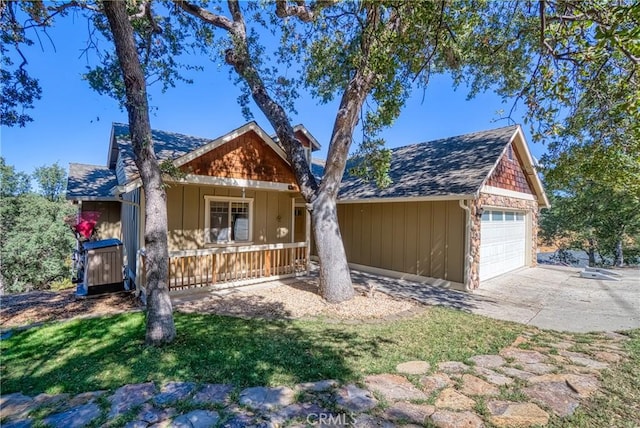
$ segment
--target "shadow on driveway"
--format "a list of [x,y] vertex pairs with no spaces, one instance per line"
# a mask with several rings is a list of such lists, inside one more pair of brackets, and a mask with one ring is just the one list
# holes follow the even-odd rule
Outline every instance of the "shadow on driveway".
[[488,297],[478,296],[474,294],[445,288],[422,283],[371,274],[355,270],[351,270],[352,281],[356,284],[368,286],[373,286],[378,290],[396,297],[411,299],[418,301],[425,304],[444,306],[473,313],[480,305],[495,302],[495,300]]
[[615,331],[640,328],[640,269],[619,269],[621,281],[594,280],[580,277],[579,269],[554,266],[540,266],[538,267],[521,269],[484,282],[479,289],[471,293],[453,290],[422,283],[388,277],[352,270],[352,278],[355,284],[373,285],[378,290],[397,297],[413,299],[425,304],[439,305],[507,321],[512,321],[547,329],[572,332]]

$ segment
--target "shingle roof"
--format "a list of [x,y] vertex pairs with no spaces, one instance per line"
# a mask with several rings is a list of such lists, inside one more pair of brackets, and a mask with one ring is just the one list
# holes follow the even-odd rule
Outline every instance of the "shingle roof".
[[[157,158],[161,162],[168,159],[172,160],[187,154],[213,140],[209,139],[170,132],[157,130],[152,130],[152,138]],[[134,161],[134,153],[129,134],[129,129],[128,125],[119,123],[113,123],[113,133],[117,143],[127,180],[128,181],[132,180],[138,175],[137,168]]]
[[[386,198],[472,195],[476,193],[516,131],[518,126],[510,126],[420,143],[393,149],[389,174],[393,184],[381,190],[373,183],[348,174],[348,167],[343,178],[338,198],[344,200]],[[70,164],[67,192],[67,199],[112,197],[110,190],[118,184],[115,171],[107,167],[77,164]],[[152,130],[155,151],[159,161],[179,158],[213,141],[209,139],[164,131]],[[138,176],[130,141],[128,124],[113,123],[113,130],[127,182]],[[313,174],[318,177],[322,176],[324,164],[314,159],[311,166]]]
[[393,149],[389,174],[392,181],[391,185],[383,189],[378,189],[374,182],[367,182],[359,177],[349,176],[347,167],[338,196],[339,200],[380,198],[471,195],[478,191],[482,183],[498,160],[503,150],[515,133],[517,126],[510,126],[501,128],[473,133],[405,146]]
[[316,178],[318,181],[321,180],[324,173],[325,164],[325,160],[316,158],[312,158],[310,166],[311,172]]
[[118,184],[116,176],[114,171],[105,166],[101,166],[72,163],[69,166],[69,172],[67,184],[66,198],[71,200],[99,198],[102,199],[115,199],[114,195],[111,193],[111,189]]

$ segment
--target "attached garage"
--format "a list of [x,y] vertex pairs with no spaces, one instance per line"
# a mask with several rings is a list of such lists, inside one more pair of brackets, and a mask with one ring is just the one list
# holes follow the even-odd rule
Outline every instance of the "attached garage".
[[480,263],[479,270],[480,282],[527,265],[527,237],[526,216],[524,212],[496,210],[484,210],[481,219],[481,230]]
[[465,213],[457,201],[410,201],[387,203],[346,203],[338,205],[338,216],[341,227],[343,239],[348,260],[355,268],[372,267],[387,271],[400,272],[411,275],[441,279],[441,285],[460,288],[464,281]]
[[534,266],[536,262],[536,240],[539,209],[549,205],[520,126],[510,126],[392,149],[391,163],[389,173],[392,183],[388,187],[378,188],[373,182],[347,173],[343,179],[338,196],[338,216],[347,258],[353,268],[394,277],[404,278],[445,287],[473,290],[479,287],[481,282],[525,266]]

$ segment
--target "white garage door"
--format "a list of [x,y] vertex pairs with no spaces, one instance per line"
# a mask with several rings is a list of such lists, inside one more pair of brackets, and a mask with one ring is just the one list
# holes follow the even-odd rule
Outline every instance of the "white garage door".
[[525,265],[526,243],[526,218],[523,212],[492,210],[485,210],[482,214],[481,227],[480,267],[479,271],[480,281],[485,280],[518,268]]

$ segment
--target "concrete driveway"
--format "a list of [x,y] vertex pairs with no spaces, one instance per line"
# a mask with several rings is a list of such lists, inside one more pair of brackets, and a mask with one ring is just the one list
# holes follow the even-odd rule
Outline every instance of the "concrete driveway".
[[622,276],[621,281],[610,281],[579,278],[580,269],[552,266],[539,267],[523,269],[483,282],[480,289],[472,293],[459,292],[413,282],[377,276],[355,271],[351,272],[355,282],[374,284],[380,290],[390,294],[415,299],[424,303],[451,307],[494,318],[522,323],[546,329],[577,332],[626,330],[640,327],[640,269],[623,269],[617,270]]
[[492,308],[482,308],[476,313],[482,313],[502,319],[506,319],[533,325],[542,328],[578,332],[623,330],[640,327],[640,269],[619,269],[614,271],[622,275],[620,281],[586,279],[579,276],[580,269],[553,266],[541,266],[534,268],[524,269],[484,282],[474,294],[489,299],[494,299],[497,304],[503,306],[505,310],[502,314],[498,309],[496,314]]

